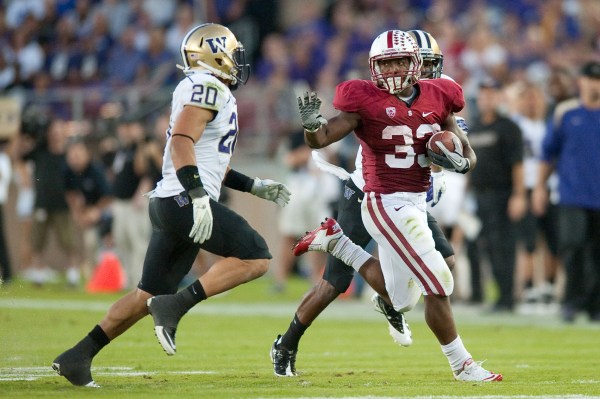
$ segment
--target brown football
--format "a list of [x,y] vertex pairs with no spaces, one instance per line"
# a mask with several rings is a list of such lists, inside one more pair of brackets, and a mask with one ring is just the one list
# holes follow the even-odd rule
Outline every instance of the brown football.
[[[452,138],[457,136],[451,131],[441,131],[433,134],[430,138],[427,144],[428,149],[432,151],[437,154],[443,155],[442,151],[435,143],[439,141],[444,144],[447,149],[452,152],[456,152],[462,154],[462,146],[459,148],[455,148],[455,143]],[[460,146],[460,141],[458,141],[458,142]]]

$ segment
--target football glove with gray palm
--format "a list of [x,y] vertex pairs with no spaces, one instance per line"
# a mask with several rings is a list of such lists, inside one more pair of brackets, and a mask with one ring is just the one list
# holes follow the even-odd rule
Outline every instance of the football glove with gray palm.
[[298,105],[303,127],[307,132],[314,133],[322,126],[327,124],[327,120],[320,115],[320,108],[322,101],[317,96],[316,92],[306,92],[303,99],[299,96],[297,97]]
[[285,184],[268,179],[262,180],[260,178],[256,177],[250,192],[256,196],[274,202],[279,206],[283,207],[289,203],[291,192]]
[[460,141],[457,137],[452,137],[455,147],[454,151],[449,151],[441,141],[434,142],[443,153],[443,155],[437,154],[430,150],[428,150],[428,154],[434,164],[438,165],[446,169],[452,170],[458,173],[464,174],[468,172],[470,168],[470,161],[463,156],[462,145]]

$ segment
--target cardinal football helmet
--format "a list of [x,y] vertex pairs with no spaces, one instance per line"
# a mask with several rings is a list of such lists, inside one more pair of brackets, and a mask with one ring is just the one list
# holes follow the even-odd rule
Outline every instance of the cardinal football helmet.
[[[369,54],[369,60],[372,80],[379,86],[383,88],[392,94],[396,94],[415,84],[419,80],[422,64],[422,60],[419,48],[415,40],[406,32],[398,30],[390,30],[380,34],[373,42]],[[397,58],[409,58],[410,62],[408,67],[402,71],[382,73],[380,67],[379,62],[383,60],[395,59]]]
[[230,82],[230,85],[235,87],[239,84],[245,84],[249,75],[249,66],[245,61],[245,54],[243,46],[229,29],[222,25],[211,23],[205,23],[194,28],[187,33],[182,42],[180,50],[183,66],[177,65],[187,74],[195,69],[208,70],[217,77]]
[[441,77],[443,68],[443,54],[437,42],[433,36],[427,32],[420,30],[412,30],[408,32],[415,40],[420,49],[420,53],[423,60],[423,66],[421,72],[421,79],[436,79]]

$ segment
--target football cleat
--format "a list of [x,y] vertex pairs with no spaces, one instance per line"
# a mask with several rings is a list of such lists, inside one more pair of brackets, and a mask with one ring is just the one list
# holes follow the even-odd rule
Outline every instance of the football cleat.
[[176,352],[175,337],[177,326],[181,318],[187,312],[177,301],[173,295],[160,295],[148,299],[147,304],[149,312],[153,316],[155,334],[161,346],[168,355],[175,355]]
[[297,350],[290,350],[279,348],[279,346],[281,339],[281,335],[278,335],[272,345],[270,352],[270,357],[273,365],[274,371],[275,376],[286,377],[290,377],[297,376],[296,371],[295,364],[296,360]]
[[454,376],[456,380],[466,382],[487,382],[502,381],[503,379],[502,374],[491,372],[485,369],[481,366],[483,362],[476,362],[471,358],[465,361],[461,370],[454,372]]
[[406,347],[412,345],[412,334],[409,326],[402,312],[397,311],[385,302],[382,297],[375,293],[371,299],[375,306],[376,310],[384,315],[388,321],[390,334],[395,342],[402,346]]
[[326,218],[324,222],[322,222],[320,226],[299,239],[293,248],[293,255],[298,256],[310,251],[330,252],[334,248],[338,240],[342,237],[343,232],[335,219],[331,218]]
[[97,388],[101,387],[93,380],[91,373],[91,363],[92,359],[78,352],[74,347],[60,354],[53,362],[51,367],[56,371],[58,375],[65,377],[70,383],[76,386],[80,386]]

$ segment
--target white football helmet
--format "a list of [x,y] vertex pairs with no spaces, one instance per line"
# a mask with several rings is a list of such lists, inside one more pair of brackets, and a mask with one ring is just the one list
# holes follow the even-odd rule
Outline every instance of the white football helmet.
[[415,39],[420,49],[421,56],[423,60],[423,64],[420,79],[436,79],[441,77],[443,70],[443,54],[436,40],[430,33],[420,30],[411,30],[407,32]]
[[[385,89],[392,94],[396,94],[415,84],[419,80],[422,64],[422,60],[419,47],[414,39],[406,32],[398,30],[389,30],[379,35],[373,42],[369,54],[369,61],[372,80],[379,86]],[[405,57],[410,59],[410,65],[406,70],[390,73],[382,73],[379,64],[380,60],[385,60]]]
[[249,75],[249,65],[245,63],[245,54],[243,46],[229,29],[219,24],[205,23],[190,30],[183,39],[180,50],[183,66],[178,65],[186,74],[195,69],[208,70],[217,77],[229,81],[230,85],[235,87],[239,84],[245,84]]

